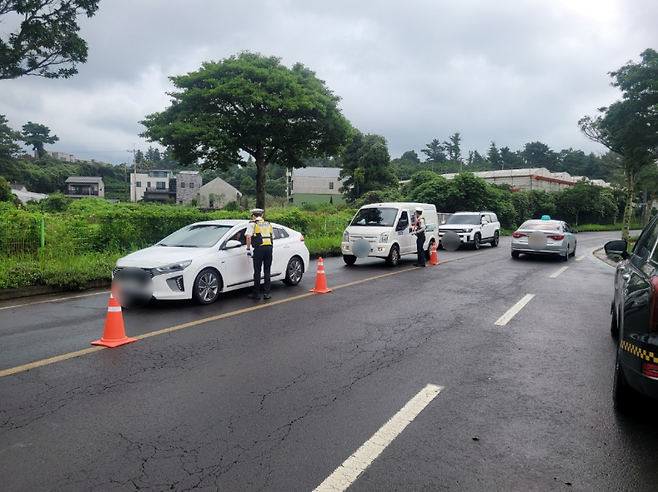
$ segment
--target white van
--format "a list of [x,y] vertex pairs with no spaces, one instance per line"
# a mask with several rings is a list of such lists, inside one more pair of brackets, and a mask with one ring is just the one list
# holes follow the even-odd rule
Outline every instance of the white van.
[[434,243],[438,244],[438,217],[435,205],[420,203],[393,202],[385,203],[368,204],[360,208],[344,232],[341,250],[345,264],[352,265],[356,262],[357,258],[374,257],[385,259],[389,266],[397,266],[401,255],[417,255],[416,236],[411,233],[416,209],[421,207],[426,223],[426,238],[424,246],[426,253],[426,259],[430,258],[431,251]]

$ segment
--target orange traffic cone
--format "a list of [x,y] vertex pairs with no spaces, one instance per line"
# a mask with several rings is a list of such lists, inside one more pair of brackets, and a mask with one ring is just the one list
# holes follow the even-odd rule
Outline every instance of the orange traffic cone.
[[432,251],[430,256],[429,265],[439,265],[440,263],[438,260],[437,246],[436,242],[432,242]]
[[114,298],[111,292],[103,337],[99,340],[90,343],[93,345],[98,345],[112,348],[129,343],[137,341],[137,338],[128,338],[125,333],[121,307]]
[[332,291],[327,286],[324,269],[322,256],[318,258],[318,269],[316,279],[316,283],[314,289],[311,289],[310,292],[321,293],[327,293]]

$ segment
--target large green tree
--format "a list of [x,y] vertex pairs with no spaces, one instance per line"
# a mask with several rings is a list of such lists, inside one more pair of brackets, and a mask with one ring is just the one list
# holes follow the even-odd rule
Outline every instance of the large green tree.
[[99,0],[0,0],[0,23],[11,16],[20,18],[17,31],[11,32],[3,30],[0,39],[0,79],[13,79],[26,75],[34,75],[49,78],[69,78],[77,73],[76,64],[87,62],[88,45],[78,34],[80,29],[77,23],[77,17],[82,14],[91,17],[97,12]]
[[580,130],[590,139],[600,143],[622,157],[622,168],[626,179],[627,197],[622,226],[622,238],[628,239],[632,210],[633,195],[638,174],[647,166],[654,165],[658,155],[658,53],[652,49],[647,49],[641,55],[642,60],[638,63],[629,62],[617,71],[609,74],[616,80],[611,84],[623,91],[623,99],[599,110],[600,114],[594,117],[585,117],[579,121]]
[[343,184],[340,190],[348,202],[353,203],[368,191],[384,191],[398,188],[398,181],[392,171],[389,152],[385,138],[379,135],[365,135],[357,131],[351,142],[346,148],[341,157],[342,163],[340,174]]
[[258,207],[265,207],[266,166],[276,164],[288,167],[305,167],[305,159],[338,154],[349,140],[353,129],[338,107],[339,100],[311,70],[298,63],[290,69],[283,65],[278,57],[266,57],[255,53],[244,52],[218,62],[207,62],[197,71],[181,76],[170,77],[178,91],[169,94],[172,98],[172,105],[162,112],[149,115],[141,122],[147,129],[141,136],[168,147],[181,164],[188,165],[199,163],[204,168],[228,169],[232,165],[244,163],[241,152],[249,154],[254,160],[257,168],[256,201]]
[[56,135],[50,136],[50,129],[44,125],[36,123],[30,122],[22,126],[22,138],[28,146],[31,146],[35,152],[35,157],[41,158],[46,155],[45,144],[53,144],[60,140]]
[[8,122],[5,116],[0,114],[0,158],[5,158],[12,157],[20,152],[21,148],[17,142],[21,140],[20,133],[9,127]]

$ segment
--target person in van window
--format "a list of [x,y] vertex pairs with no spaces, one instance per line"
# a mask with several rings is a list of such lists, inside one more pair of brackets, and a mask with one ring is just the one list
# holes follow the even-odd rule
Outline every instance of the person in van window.
[[425,233],[426,223],[424,218],[422,214],[423,210],[419,208],[415,212],[414,225],[413,223],[412,234],[416,235],[417,253],[417,262],[412,265],[420,267],[425,267],[426,265],[424,246],[425,240]]

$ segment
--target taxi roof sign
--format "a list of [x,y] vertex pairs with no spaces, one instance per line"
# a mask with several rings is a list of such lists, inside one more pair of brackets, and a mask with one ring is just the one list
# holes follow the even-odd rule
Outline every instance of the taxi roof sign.
[[551,220],[551,217],[548,215],[542,215],[541,220]]

